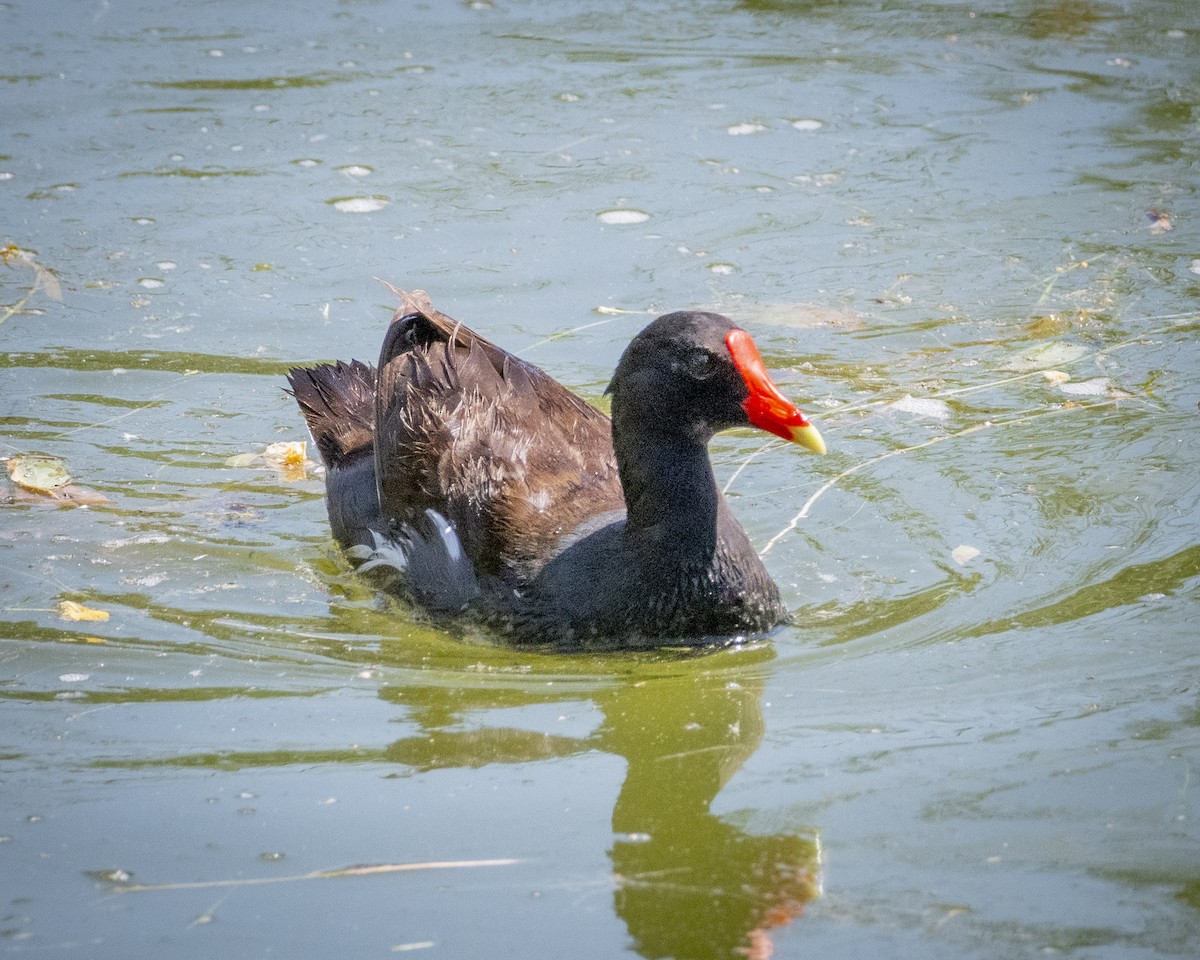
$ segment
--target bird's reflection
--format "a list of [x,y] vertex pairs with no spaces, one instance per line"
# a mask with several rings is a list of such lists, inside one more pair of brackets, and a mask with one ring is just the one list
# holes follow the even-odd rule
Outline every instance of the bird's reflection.
[[767,957],[771,953],[770,930],[791,920],[819,893],[820,847],[814,832],[754,833],[709,811],[713,799],[758,746],[763,736],[762,682],[739,671],[737,678],[691,663],[657,676],[636,676],[590,694],[604,716],[596,731],[574,738],[500,727],[461,730],[461,719],[476,711],[577,699],[580,693],[481,686],[473,689],[410,686],[389,689],[388,698],[409,708],[423,733],[391,744],[386,757],[422,769],[481,766],[492,763],[524,763],[600,749],[624,758],[628,769],[613,810],[611,858],[615,880],[614,907],[627,926],[635,949],[645,958]]

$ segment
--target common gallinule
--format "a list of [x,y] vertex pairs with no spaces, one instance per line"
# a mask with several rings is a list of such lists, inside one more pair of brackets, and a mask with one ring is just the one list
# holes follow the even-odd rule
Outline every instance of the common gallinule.
[[404,588],[419,604],[438,613],[471,613],[518,639],[569,643],[595,638],[615,644],[642,645],[738,635],[771,629],[788,618],[778,590],[716,485],[706,445],[716,431],[752,425],[822,454],[826,448],[819,433],[774,385],[749,334],[715,312],[672,312],[656,319],[631,341],[610,383],[612,420],[535,366],[517,358],[433,308],[425,293],[396,291],[403,300],[384,338],[377,369],[356,360],[290,370],[289,382],[327,469],[326,498],[333,535],[365,569],[384,566],[402,571]]

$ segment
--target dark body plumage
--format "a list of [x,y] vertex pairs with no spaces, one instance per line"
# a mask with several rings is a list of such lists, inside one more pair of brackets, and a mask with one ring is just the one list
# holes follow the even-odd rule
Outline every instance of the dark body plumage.
[[403,570],[405,589],[423,606],[440,613],[468,612],[519,639],[563,643],[598,638],[619,644],[642,645],[764,631],[787,619],[779,593],[715,484],[706,446],[715,431],[750,423],[743,405],[749,392],[723,341],[734,325],[714,313],[669,313],[646,328],[627,348],[611,384],[613,421],[545,374],[441,313],[419,292],[406,295],[385,337],[377,369],[356,361],[293,369],[288,379],[327,468],[327,502],[333,536],[355,556]]

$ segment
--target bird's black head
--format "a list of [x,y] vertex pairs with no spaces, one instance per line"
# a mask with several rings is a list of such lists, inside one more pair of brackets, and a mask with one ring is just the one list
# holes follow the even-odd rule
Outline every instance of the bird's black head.
[[608,389],[612,396],[614,431],[619,435],[631,430],[643,435],[654,433],[683,435],[705,443],[718,431],[740,426],[756,426],[822,454],[825,448],[819,433],[771,381],[752,338],[726,317],[712,312],[684,311],[660,316],[633,339],[622,356]]

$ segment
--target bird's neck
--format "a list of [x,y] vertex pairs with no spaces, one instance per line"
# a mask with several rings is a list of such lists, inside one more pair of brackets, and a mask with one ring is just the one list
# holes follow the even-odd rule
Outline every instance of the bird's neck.
[[673,541],[710,554],[715,547],[722,499],[717,488],[706,444],[692,437],[669,434],[647,433],[643,431],[628,443],[620,445],[617,457],[619,473],[627,505],[627,529],[631,535],[661,538],[665,546]]
[[787,618],[777,588],[717,487],[705,442],[639,435],[617,459],[627,504],[627,518],[623,533],[627,550],[628,575],[636,578],[656,629],[666,634],[721,635],[769,629]]

